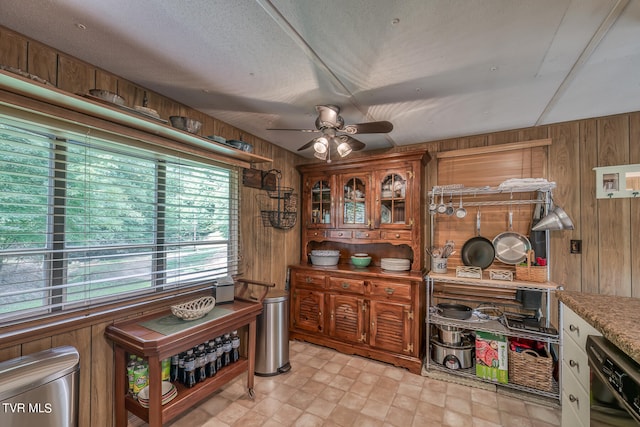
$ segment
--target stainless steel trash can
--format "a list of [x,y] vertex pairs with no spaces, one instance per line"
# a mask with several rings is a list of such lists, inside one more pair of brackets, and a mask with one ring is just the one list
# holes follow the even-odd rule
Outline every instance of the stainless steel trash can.
[[273,289],[267,293],[263,301],[263,313],[258,316],[257,323],[255,374],[262,376],[270,376],[280,374],[289,371],[291,367],[289,361],[289,340],[288,335],[289,309],[288,305],[289,295],[287,291]]
[[76,427],[78,423],[79,358],[79,354],[75,348],[70,346],[63,346],[13,359],[0,363],[0,426],[25,427],[41,426],[54,427]]

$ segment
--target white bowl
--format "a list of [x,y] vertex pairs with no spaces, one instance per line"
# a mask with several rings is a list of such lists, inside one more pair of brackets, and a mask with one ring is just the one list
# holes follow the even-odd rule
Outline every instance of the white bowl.
[[340,251],[338,250],[312,250],[310,255],[317,256],[338,256],[340,255]]
[[354,256],[352,257],[361,257],[365,258],[370,256],[366,253],[356,253],[352,255]]
[[339,259],[339,255],[334,256],[330,256],[312,255],[314,254],[310,255],[310,256],[312,264],[318,266],[333,266],[338,264]]

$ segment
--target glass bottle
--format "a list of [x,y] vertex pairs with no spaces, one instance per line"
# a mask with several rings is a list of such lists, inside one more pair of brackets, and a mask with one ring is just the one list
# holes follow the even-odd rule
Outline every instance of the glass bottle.
[[185,375],[184,364],[186,356],[186,352],[182,352],[179,354],[178,373],[178,381],[183,384],[185,383]]
[[192,350],[188,350],[186,355],[184,364],[185,374],[185,386],[191,388],[196,384],[195,369],[195,357]]
[[205,381],[207,377],[206,368],[207,355],[203,344],[198,347],[196,367],[197,372],[196,373],[196,381],[200,382]]
[[216,339],[215,337],[216,355],[216,370],[219,371],[223,366],[223,355],[224,353],[222,339],[221,337],[217,337]]
[[179,377],[179,354],[176,354],[171,357],[170,378],[170,382],[174,382],[178,381]]
[[223,363],[224,366],[229,366],[231,363],[231,357],[232,345],[231,338],[229,333],[225,334],[224,333],[223,344],[223,354],[224,358]]
[[207,376],[212,377],[216,375],[217,371],[216,362],[217,364],[217,353],[216,348],[214,342],[209,342],[207,349]]
[[231,362],[234,363],[238,361],[240,356],[239,357],[240,338],[239,338],[237,330],[233,330],[231,336],[232,349],[231,356]]

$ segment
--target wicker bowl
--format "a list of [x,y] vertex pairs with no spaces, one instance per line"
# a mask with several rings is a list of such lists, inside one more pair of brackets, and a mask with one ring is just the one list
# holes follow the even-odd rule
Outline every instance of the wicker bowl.
[[203,297],[181,304],[171,306],[172,314],[181,319],[189,321],[198,319],[203,317],[215,307],[215,298],[208,296],[207,297]]

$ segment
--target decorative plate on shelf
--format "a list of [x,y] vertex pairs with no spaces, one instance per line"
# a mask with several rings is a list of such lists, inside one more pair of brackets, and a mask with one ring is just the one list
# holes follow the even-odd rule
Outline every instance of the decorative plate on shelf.
[[391,223],[391,211],[387,206],[383,205],[381,205],[381,219],[382,223],[387,223],[385,224]]

